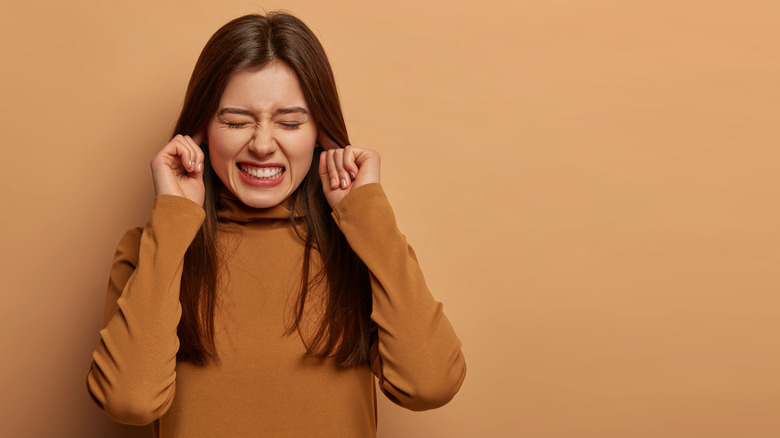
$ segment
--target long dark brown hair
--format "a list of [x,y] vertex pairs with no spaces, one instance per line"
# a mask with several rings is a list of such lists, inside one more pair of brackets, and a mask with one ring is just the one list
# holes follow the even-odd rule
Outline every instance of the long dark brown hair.
[[[290,217],[300,238],[305,242],[299,295],[287,334],[300,333],[309,355],[320,358],[332,356],[343,368],[368,364],[371,300],[370,284],[366,267],[351,249],[330,215],[331,210],[324,196],[317,168],[321,148],[317,146],[309,172],[292,196],[291,212],[300,211],[305,213],[302,219]],[[230,78],[239,71],[260,69],[272,62],[283,62],[295,71],[311,114],[321,129],[343,148],[349,141],[333,74],[324,50],[315,35],[302,21],[285,12],[271,12],[264,16],[257,14],[242,16],[227,23],[214,34],[203,49],[196,64],[187,89],[182,110],[173,133],[193,135],[204,130],[216,112],[223,92]],[[214,319],[217,303],[221,261],[216,239],[217,233],[220,181],[211,167],[208,157],[208,145],[202,146],[206,155],[204,177],[206,192],[204,204],[206,218],[185,256],[180,295],[182,314],[178,329],[180,344],[176,359],[200,365],[219,360],[214,339]],[[304,316],[304,306],[308,292],[313,284],[322,284],[327,291],[323,313],[319,317],[319,327],[312,333],[303,337],[300,326]],[[322,259],[322,270],[312,276],[310,272],[312,251],[317,251]]]

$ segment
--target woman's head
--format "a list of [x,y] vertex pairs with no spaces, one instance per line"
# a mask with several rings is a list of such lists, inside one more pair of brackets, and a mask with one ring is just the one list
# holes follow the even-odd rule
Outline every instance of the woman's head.
[[[268,207],[279,203],[293,192],[303,180],[312,162],[317,134],[321,129],[339,144],[348,145],[348,138],[333,75],[324,50],[314,34],[302,21],[287,13],[273,11],[267,15],[248,15],[232,20],[217,31],[203,49],[192,74],[175,134],[193,134],[206,130],[208,146],[205,150],[216,174],[226,187],[248,205],[255,207]],[[280,178],[255,182],[250,173],[270,164],[270,173],[281,172]],[[271,94],[280,84],[287,92]],[[288,109],[297,107],[306,111],[283,113]],[[234,122],[246,123],[239,128]]]

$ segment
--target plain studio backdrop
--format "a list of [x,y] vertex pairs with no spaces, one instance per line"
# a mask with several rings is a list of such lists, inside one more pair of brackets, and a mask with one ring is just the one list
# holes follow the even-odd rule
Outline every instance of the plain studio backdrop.
[[90,402],[84,382],[101,323],[108,272],[115,246],[125,230],[145,223],[153,197],[149,159],[168,139],[196,58],[209,36],[228,20],[247,13],[284,8],[301,17],[318,34],[332,61],[353,143],[381,151],[384,185],[403,231],[417,252],[428,283],[461,338],[469,369],[463,388],[451,403],[434,411],[413,414],[379,396],[379,437],[780,437],[780,141],[780,39],[778,2],[698,1],[551,0],[455,2],[275,1],[0,1],[0,115],[3,163],[0,268],[2,274],[0,435],[11,437],[148,437],[149,429],[115,425]]

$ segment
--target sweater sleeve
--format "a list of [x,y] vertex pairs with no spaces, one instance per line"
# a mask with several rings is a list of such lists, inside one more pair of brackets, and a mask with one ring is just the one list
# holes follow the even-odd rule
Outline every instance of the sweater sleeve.
[[204,220],[205,212],[199,205],[185,198],[171,195],[158,195],[155,199],[151,214],[144,228],[129,230],[119,242],[111,269],[100,338],[86,380],[88,390],[94,402],[114,420],[122,423],[138,425],[149,424],[167,411],[174,397],[176,356],[179,346],[177,328],[181,314],[179,295],[184,255]]
[[414,252],[398,229],[393,212],[380,184],[368,184],[352,191],[334,209],[333,216],[351,247],[369,269],[373,301],[371,317],[374,327],[370,358],[372,370],[377,377],[382,392],[395,403],[412,410],[422,410],[440,407],[449,401],[459,389],[465,377],[466,366],[460,342],[442,310],[442,304],[434,300],[426,285]]

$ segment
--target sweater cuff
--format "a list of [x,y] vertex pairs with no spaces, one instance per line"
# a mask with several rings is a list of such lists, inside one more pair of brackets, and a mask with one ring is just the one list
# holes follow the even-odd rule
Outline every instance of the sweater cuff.
[[155,197],[151,214],[146,226],[153,226],[153,228],[163,228],[175,234],[191,235],[190,242],[204,222],[206,214],[204,209],[198,204],[184,197],[174,195],[160,194]]
[[184,197],[180,196],[165,194],[155,195],[153,206],[153,210],[177,210],[191,214],[202,223],[205,218],[205,210],[199,204]]
[[389,203],[380,183],[371,183],[360,187],[352,191],[346,196],[341,201],[332,212],[332,216],[338,225],[346,218],[357,213],[365,212],[366,207],[370,208],[376,205],[377,203],[387,205],[389,208]]

